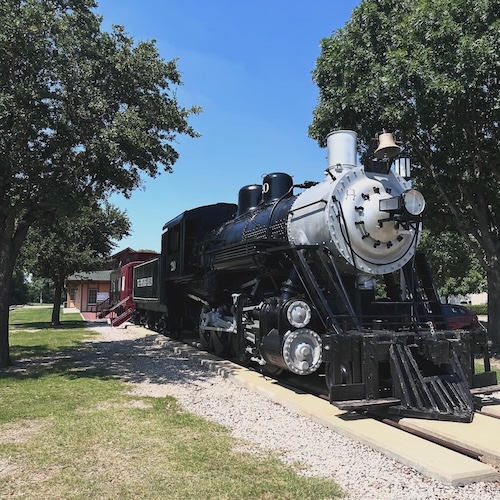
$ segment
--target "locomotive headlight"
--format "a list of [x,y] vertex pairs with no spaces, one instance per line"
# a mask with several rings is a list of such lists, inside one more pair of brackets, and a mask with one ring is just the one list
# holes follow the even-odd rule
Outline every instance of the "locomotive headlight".
[[293,300],[286,308],[286,316],[288,323],[292,326],[297,328],[301,328],[309,324],[311,317],[311,308],[305,301],[301,300]]
[[414,189],[410,189],[403,193],[402,196],[403,204],[406,211],[411,215],[417,216],[421,214],[424,210],[426,202],[422,194],[418,191]]
[[414,189],[409,189],[399,196],[381,199],[379,201],[379,210],[385,212],[391,213],[402,212],[402,209],[412,216],[417,216],[421,214],[425,207],[425,200],[422,194],[418,191]]

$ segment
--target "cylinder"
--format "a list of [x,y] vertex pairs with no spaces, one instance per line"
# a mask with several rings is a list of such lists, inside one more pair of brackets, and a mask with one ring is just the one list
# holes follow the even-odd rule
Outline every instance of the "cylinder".
[[316,371],[322,363],[322,341],[319,335],[314,331],[307,328],[302,328],[295,330],[286,332],[283,336],[279,335],[275,328],[267,335],[262,338],[259,348],[260,353],[263,359],[271,365],[285,369],[299,375],[308,375]]
[[351,167],[356,167],[357,145],[357,135],[355,131],[341,130],[330,133],[327,137],[328,161],[328,169],[335,168],[339,165]]

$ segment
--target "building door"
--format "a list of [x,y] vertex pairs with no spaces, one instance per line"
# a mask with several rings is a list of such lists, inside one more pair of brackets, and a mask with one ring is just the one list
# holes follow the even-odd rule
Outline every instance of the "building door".
[[76,305],[77,289],[74,287],[70,287],[69,290],[69,300],[68,307],[72,308],[77,306]]

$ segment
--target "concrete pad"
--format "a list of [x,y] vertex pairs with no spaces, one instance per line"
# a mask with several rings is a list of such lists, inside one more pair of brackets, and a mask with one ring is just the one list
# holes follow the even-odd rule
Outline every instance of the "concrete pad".
[[344,412],[331,405],[326,401],[306,393],[299,393],[281,386],[275,381],[263,375],[207,353],[201,352],[186,345],[175,342],[177,353],[197,359],[200,364],[206,366],[220,375],[227,378],[324,426],[364,444],[399,462],[412,468],[429,477],[450,485],[457,486],[480,481],[495,481],[500,479],[498,471],[490,465],[478,461],[385,424],[361,415]]
[[436,437],[445,439],[475,452],[480,456],[481,461],[495,466],[500,468],[500,420],[495,418],[480,414],[476,414],[472,423],[446,422],[405,418],[400,420],[400,423],[412,429],[424,432]]
[[483,406],[481,410],[483,412],[482,413],[496,417],[500,417],[500,405],[493,405],[489,406]]

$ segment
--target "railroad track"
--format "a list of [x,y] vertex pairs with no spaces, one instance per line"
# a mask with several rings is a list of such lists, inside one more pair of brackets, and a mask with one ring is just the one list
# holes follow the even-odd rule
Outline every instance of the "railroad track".
[[186,342],[173,341],[160,335],[159,343],[172,343],[177,353],[197,359],[199,363],[227,378],[231,378],[241,385],[260,394],[341,434],[346,435],[394,459],[446,484],[459,485],[481,481],[500,481],[500,405],[486,406],[476,414],[472,423],[450,422],[395,417],[368,416],[340,410],[331,405],[315,384],[307,383],[298,385],[295,377],[289,375],[280,380],[239,365],[196,348],[192,338]]
[[[500,402],[496,403],[492,399],[492,404],[484,405],[481,410],[475,412],[474,419],[472,423],[449,422],[402,417],[380,413],[367,414],[368,417],[373,418],[385,424],[445,447],[456,452],[500,469]],[[302,383],[299,377],[291,376],[280,382],[294,390],[303,390],[308,392],[328,401],[328,397],[315,383]],[[324,383],[318,376],[318,384]]]
[[492,417],[498,419],[500,419],[500,405],[494,405],[496,406],[488,407],[483,407],[483,409],[477,411],[478,414],[480,414]]
[[491,415],[479,410],[475,415],[473,422],[468,424],[453,425],[453,422],[415,422],[416,419],[403,419],[396,421],[386,418],[381,421],[385,423],[412,434],[484,463],[500,468],[500,451],[498,438],[500,431],[500,417],[496,415]]
[[[500,420],[498,416],[490,414],[482,410],[475,413],[473,422],[466,424],[454,422],[420,421],[416,419],[401,419],[397,424],[402,430],[413,433],[418,436],[441,445],[482,462],[500,469]],[[491,410],[500,411],[500,405],[495,405]]]

